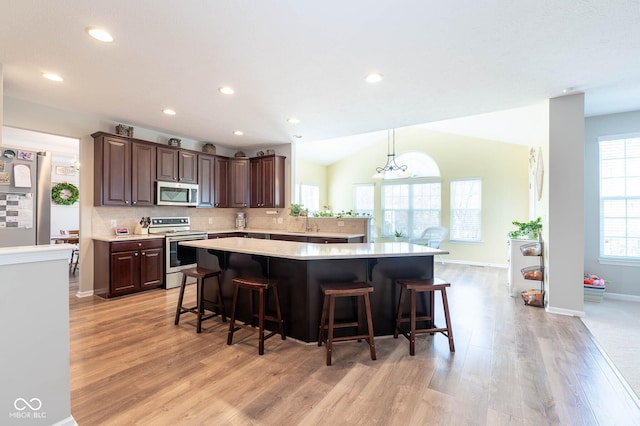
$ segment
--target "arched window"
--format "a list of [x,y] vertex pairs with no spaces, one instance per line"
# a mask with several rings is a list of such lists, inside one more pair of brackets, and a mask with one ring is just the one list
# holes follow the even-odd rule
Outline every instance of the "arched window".
[[398,155],[395,159],[398,166],[406,165],[409,176],[402,176],[412,178],[432,178],[407,182],[397,178],[401,176],[392,176],[385,175],[385,182],[381,185],[382,195],[382,211],[383,215],[382,232],[383,237],[399,236],[411,238],[419,238],[428,226],[441,226],[441,187],[439,167],[431,157],[424,153],[416,151],[412,151]]
[[438,166],[434,160],[428,155],[422,152],[414,151],[410,151],[396,156],[396,163],[399,165],[407,165],[407,171],[411,178],[428,177],[440,177],[440,171]]

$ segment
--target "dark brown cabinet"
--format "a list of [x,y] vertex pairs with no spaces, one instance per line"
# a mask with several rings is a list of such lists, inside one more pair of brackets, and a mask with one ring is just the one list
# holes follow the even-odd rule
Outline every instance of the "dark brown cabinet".
[[215,157],[214,176],[214,207],[223,208],[229,207],[230,201],[230,184],[229,180],[230,166],[230,162],[229,158],[217,156]]
[[198,183],[198,166],[197,168],[198,156],[196,153],[184,150],[178,150],[168,147],[157,147],[157,169],[156,176],[157,180],[170,181],[174,181],[184,183]]
[[207,155],[198,155],[198,172],[199,194],[198,207],[214,207],[215,187],[215,157]]
[[262,157],[252,158],[250,161],[250,207],[255,207],[284,208],[285,178],[284,168],[285,162],[285,156],[270,155]]
[[163,239],[151,239],[116,242],[94,241],[94,291],[96,295],[103,297],[114,297],[160,287],[163,283],[164,272]]
[[154,190],[156,150],[155,145],[101,132],[92,135],[94,139],[94,205],[99,206],[105,205],[114,206],[149,206],[154,204]]
[[231,158],[229,162],[230,194],[229,207],[238,208],[249,207],[249,184],[250,180],[249,159]]
[[200,200],[198,206],[201,207],[216,207],[218,208],[229,207],[229,158],[225,157],[210,155],[204,155],[200,154],[198,157],[198,176]]

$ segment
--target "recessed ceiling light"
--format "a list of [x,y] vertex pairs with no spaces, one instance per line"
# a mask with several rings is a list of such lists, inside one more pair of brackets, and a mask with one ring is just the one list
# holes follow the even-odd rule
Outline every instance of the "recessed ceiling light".
[[114,40],[112,36],[106,31],[102,29],[93,27],[91,27],[86,30],[89,35],[95,39],[105,43],[111,42]]
[[294,117],[292,117],[287,119],[287,122],[291,124],[297,124],[301,121],[300,120]]
[[168,108],[166,108],[161,111],[164,113],[164,114],[172,116],[176,115],[176,111],[172,109]]
[[235,93],[234,89],[228,86],[224,86],[224,87],[219,88],[219,92],[226,95],[231,95]]
[[373,72],[368,74],[367,74],[365,78],[365,81],[369,83],[375,83],[379,82],[383,79],[383,75],[381,73]]
[[243,131],[237,130],[232,133],[237,136],[242,136],[244,134]]
[[61,82],[64,81],[63,79],[60,75],[53,73],[42,73],[43,77],[49,80],[57,82]]

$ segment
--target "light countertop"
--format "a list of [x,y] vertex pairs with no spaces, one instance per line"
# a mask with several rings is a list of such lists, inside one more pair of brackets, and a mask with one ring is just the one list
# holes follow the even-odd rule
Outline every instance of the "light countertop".
[[446,251],[404,242],[370,243],[346,243],[320,244],[274,240],[267,240],[236,237],[226,238],[180,242],[179,244],[197,248],[210,249],[231,252],[299,260],[359,259],[368,258],[399,257],[408,257],[431,256],[450,253]]
[[130,234],[132,235],[121,236],[111,235],[93,236],[92,238],[93,240],[110,242],[125,241],[139,240],[154,239],[164,239],[166,235],[158,234],[146,234],[142,235],[136,234]]
[[242,229],[232,228],[227,229],[207,230],[204,231],[212,235],[230,233],[264,234],[275,235],[281,235],[304,236],[311,237],[334,238],[352,238],[363,237],[364,233],[355,233],[355,234],[331,232],[315,231],[304,232],[273,229],[264,229],[246,228]]

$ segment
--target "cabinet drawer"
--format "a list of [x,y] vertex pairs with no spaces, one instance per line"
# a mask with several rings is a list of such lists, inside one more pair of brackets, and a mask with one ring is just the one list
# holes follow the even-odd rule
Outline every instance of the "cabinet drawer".
[[111,242],[111,251],[114,252],[145,249],[158,248],[163,248],[163,239],[150,239],[146,240],[139,240],[127,241]]
[[308,240],[309,243],[318,243],[322,244],[333,243],[347,243],[349,239],[345,238],[325,237],[309,237]]

